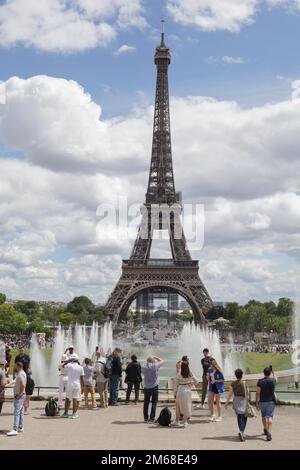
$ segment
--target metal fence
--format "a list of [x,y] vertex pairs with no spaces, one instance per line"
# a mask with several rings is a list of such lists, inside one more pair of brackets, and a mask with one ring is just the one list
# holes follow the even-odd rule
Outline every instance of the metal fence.
[[[46,396],[41,394],[41,391],[49,391],[58,393],[59,389],[57,386],[35,386],[33,397],[42,399]],[[276,390],[276,395],[280,398],[283,394],[288,395],[297,395],[296,401],[300,403],[300,390],[294,389],[296,390]],[[166,398],[170,398],[174,399],[173,392],[173,388],[163,387],[159,387],[159,392],[162,392],[166,394]],[[249,389],[250,397],[250,402],[255,401],[255,397],[256,389]],[[127,388],[120,387],[120,392],[126,392]],[[192,392],[199,393],[202,391],[200,387]],[[4,389],[13,389],[13,386],[9,386]],[[142,386],[141,389],[142,394],[144,393],[144,389]],[[45,394],[48,396],[50,394]]]

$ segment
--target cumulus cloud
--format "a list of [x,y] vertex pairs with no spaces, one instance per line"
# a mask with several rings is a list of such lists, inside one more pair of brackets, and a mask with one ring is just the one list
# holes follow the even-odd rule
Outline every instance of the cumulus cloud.
[[255,20],[255,14],[259,11],[262,6],[266,5],[271,9],[277,7],[282,7],[286,8],[288,12],[296,12],[300,10],[300,0],[192,0],[167,0],[167,9],[172,18],[178,23],[187,26],[193,26],[205,31],[210,31],[225,30],[236,33],[240,31],[242,27],[252,24]]
[[187,26],[195,26],[205,31],[228,30],[232,32],[239,32],[242,26],[252,24],[256,8],[260,0],[192,0],[167,0],[167,9],[172,18],[177,22]]
[[5,46],[13,46],[20,43],[28,47],[34,47],[44,51],[67,52],[81,51],[92,48],[105,46],[115,39],[118,29],[132,27],[144,28],[147,24],[143,14],[144,12],[142,0],[103,0],[96,2],[92,0],[25,0],[6,0],[0,7],[0,45]]
[[[25,80],[15,77],[6,82],[6,105],[0,109],[1,133],[10,146],[23,149],[31,162],[53,169],[83,171],[93,172],[97,169],[106,172],[111,170],[112,159],[122,173],[134,165],[140,168],[140,157],[145,154],[145,146],[148,139],[138,139],[138,135],[145,136],[149,130],[150,114],[149,121],[141,119],[133,115],[129,120],[118,119],[110,121],[101,120],[101,107],[91,100],[90,96],[76,82],[44,76],[36,76]],[[123,135],[122,142],[117,136]],[[19,132],[14,132],[17,127]]]
[[[0,139],[10,149],[19,149],[24,158],[0,158],[1,183],[0,188],[0,289],[15,298],[27,296],[41,298],[64,298],[83,292],[103,302],[119,276],[121,257],[129,257],[131,244],[115,237],[98,238],[97,233],[99,218],[95,213],[99,204],[115,203],[118,196],[128,196],[129,202],[143,203],[150,157],[153,107],[135,109],[130,115],[108,120],[101,119],[101,107],[75,82],[43,76],[25,80],[15,77],[5,82],[7,104],[0,108]],[[183,201],[205,203],[205,249],[193,252],[193,256],[201,260],[201,268],[213,297],[221,300],[244,299],[257,293],[262,297],[289,294],[294,286],[300,257],[300,206],[299,159],[300,145],[298,127],[300,112],[300,100],[293,94],[293,99],[249,109],[240,108],[235,102],[220,101],[207,97],[171,98],[174,167],[177,189],[183,191]],[[297,80],[293,85],[293,93],[298,89]]]
[[131,53],[136,51],[136,47],[127,45],[128,44],[125,44],[121,46],[114,52],[114,55],[118,56],[127,53]]

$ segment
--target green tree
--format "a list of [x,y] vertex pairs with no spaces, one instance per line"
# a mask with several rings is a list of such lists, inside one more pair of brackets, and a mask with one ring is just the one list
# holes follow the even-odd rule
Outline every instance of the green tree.
[[131,320],[135,318],[136,316],[136,312],[129,308],[126,314],[126,320]]
[[46,328],[42,319],[40,318],[42,317],[36,317],[28,324],[26,329],[27,333],[32,334],[33,332],[40,333],[46,332],[47,328]]
[[249,300],[247,304],[243,307],[247,308],[253,306],[261,305],[261,302],[254,300],[256,299],[253,299]]
[[238,313],[234,321],[234,325],[243,332],[249,332],[250,336],[253,337],[254,332],[259,332],[264,331],[265,326],[267,326],[269,317],[267,313],[266,308],[260,303],[252,303],[246,307],[240,308]]
[[266,309],[267,313],[271,315],[276,315],[277,311],[277,307],[275,303],[272,301],[268,301],[270,302],[264,302],[263,304]]
[[21,300],[17,302],[15,306],[16,310],[17,310],[25,315],[29,320],[33,320],[34,317],[39,316],[40,310],[39,304],[37,302],[33,301],[27,301]]
[[77,319],[76,316],[69,312],[65,311],[66,312],[61,312],[58,317],[58,321],[63,325],[65,326],[69,326],[70,324],[75,323]]
[[26,330],[27,322],[27,317],[23,314],[18,311],[11,305],[5,303],[5,304],[0,305],[0,332],[9,334],[22,333]]
[[4,293],[0,293],[0,305],[4,304],[6,301],[6,295]]
[[283,317],[292,316],[294,307],[294,302],[292,301],[288,298],[282,297],[284,298],[280,298],[277,305],[277,315],[281,317]]
[[92,318],[99,323],[105,323],[108,319],[108,309],[104,306],[99,306],[95,308],[94,313],[94,314],[90,316],[95,318]]
[[49,305],[44,305],[41,314],[41,318],[45,321],[47,321],[51,323],[56,323],[54,322],[58,321],[59,309],[51,306]]
[[209,309],[207,313],[206,318],[210,321],[216,320],[216,319],[221,317],[225,317],[226,311],[224,307],[215,305]]
[[88,297],[84,296],[75,297],[72,301],[67,304],[66,311],[76,316],[76,321],[79,323],[91,323],[93,319],[93,316],[95,312],[95,307],[92,301]]
[[185,321],[189,321],[193,319],[193,314],[192,312],[188,310],[185,310],[176,315],[176,318],[179,320]]
[[235,319],[238,314],[239,310],[239,306],[238,303],[234,302],[230,302],[226,304],[224,314],[224,318],[231,320]]

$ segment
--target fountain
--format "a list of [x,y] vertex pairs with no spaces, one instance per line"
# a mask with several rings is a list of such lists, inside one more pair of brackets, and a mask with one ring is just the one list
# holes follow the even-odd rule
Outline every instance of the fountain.
[[32,334],[31,347],[31,362],[33,375],[36,385],[46,387],[58,386],[58,366],[61,360],[61,357],[67,347],[73,344],[81,363],[85,357],[91,357],[97,345],[101,347],[105,353],[112,349],[113,342],[112,333],[112,326],[110,322],[106,323],[101,327],[95,321],[91,327],[77,324],[73,327],[70,327],[66,330],[59,325],[56,331],[53,348],[50,351],[52,357],[47,357],[46,351],[41,350],[38,343],[36,335]]
[[214,358],[221,367],[225,376],[230,376],[232,377],[237,366],[233,354],[233,339],[228,354],[224,354],[222,353],[220,340],[218,332],[204,327],[201,327],[193,323],[185,323],[185,324],[179,337],[178,344],[179,356],[186,355],[189,357],[192,371],[196,376],[202,374],[201,361],[202,353],[203,349],[207,347]]

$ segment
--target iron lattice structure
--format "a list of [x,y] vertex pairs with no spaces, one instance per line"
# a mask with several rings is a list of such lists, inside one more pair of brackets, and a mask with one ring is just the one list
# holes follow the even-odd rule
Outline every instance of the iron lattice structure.
[[[177,293],[186,299],[192,307],[195,320],[201,322],[205,320],[204,312],[213,305],[211,298],[199,276],[199,270],[198,261],[192,260],[182,228],[180,216],[182,209],[181,203],[175,189],[172,158],[168,80],[168,70],[171,60],[169,48],[164,44],[164,33],[162,33],[160,45],[156,49],[154,61],[157,68],[157,74],[152,149],[152,151],[147,192],[144,205],[142,207],[142,215],[140,227],[129,260],[123,260],[121,277],[106,303],[110,316],[114,322],[120,321],[124,316],[133,300],[143,292],[151,292],[152,289],[156,291]],[[172,255],[172,259],[150,259],[150,253],[154,230],[168,230]]]

